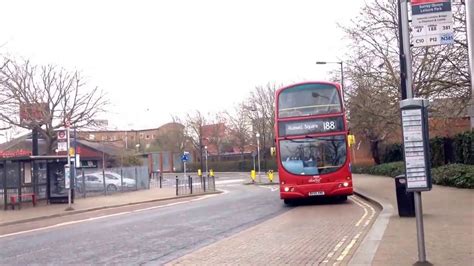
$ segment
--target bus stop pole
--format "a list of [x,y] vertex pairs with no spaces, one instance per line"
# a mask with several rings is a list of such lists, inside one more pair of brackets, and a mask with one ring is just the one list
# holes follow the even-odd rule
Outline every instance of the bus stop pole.
[[469,56],[468,54],[470,68],[471,86],[471,90],[473,94],[471,97],[470,105],[471,129],[474,129],[474,0],[465,0],[466,20],[466,26],[467,38],[468,50]]
[[[410,37],[409,31],[408,4],[408,0],[399,0],[400,19],[399,23],[399,27],[403,27],[401,29],[402,34],[401,36],[403,44],[403,55],[405,66],[406,73],[404,83],[405,81],[406,94],[405,94],[408,99],[413,97],[413,80],[412,65]],[[418,255],[419,262],[423,263],[426,262],[426,256],[424,235],[423,216],[422,208],[421,191],[415,191],[414,194],[415,207],[416,221],[417,233]]]
[[73,210],[72,205],[71,207],[72,195],[71,196],[72,192],[71,170],[71,166],[70,147],[70,129],[69,120],[66,125],[67,148],[67,167],[69,171],[70,172],[65,173],[65,175],[69,175],[64,178],[69,180],[68,195],[68,206],[66,210]]

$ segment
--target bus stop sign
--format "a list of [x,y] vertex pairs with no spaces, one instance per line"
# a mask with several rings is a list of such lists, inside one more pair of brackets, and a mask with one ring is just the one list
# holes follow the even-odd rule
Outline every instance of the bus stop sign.
[[407,185],[406,190],[411,192],[418,191],[430,191],[432,186],[431,179],[429,145],[428,122],[427,111],[428,101],[424,99],[414,98],[402,100],[400,104],[402,115],[403,139],[405,161]]

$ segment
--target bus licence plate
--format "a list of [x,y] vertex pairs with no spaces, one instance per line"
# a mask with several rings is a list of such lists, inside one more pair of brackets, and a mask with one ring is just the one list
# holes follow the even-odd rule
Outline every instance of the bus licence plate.
[[325,192],[323,191],[317,191],[315,192],[309,192],[309,196],[318,196],[325,195]]

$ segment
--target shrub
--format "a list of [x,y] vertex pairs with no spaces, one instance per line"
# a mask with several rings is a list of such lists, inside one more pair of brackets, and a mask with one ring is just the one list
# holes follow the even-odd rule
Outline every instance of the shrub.
[[[208,168],[213,170],[217,172],[250,172],[253,168],[253,160],[241,160],[239,161],[208,161]],[[277,172],[276,160],[272,158],[265,161],[262,160],[260,163],[261,171],[264,172],[271,169]],[[192,172],[196,172],[201,166],[200,162],[187,163],[187,171]],[[205,163],[203,163],[203,167],[202,171],[205,171]],[[256,164],[256,170],[258,167]]]
[[396,144],[391,144],[385,147],[384,151],[382,155],[382,163],[387,163],[401,161],[403,160],[403,149],[401,144],[395,143]]
[[457,163],[470,164],[474,164],[474,131],[469,131],[471,132],[466,132],[462,134],[459,134],[454,137],[455,155],[456,161]]
[[[433,184],[455,187],[462,188],[474,188],[474,165],[456,164],[450,164],[434,168],[432,168],[432,180]],[[390,163],[373,166],[354,166],[351,172],[355,173],[377,175],[394,177],[401,174],[404,174],[405,171],[403,162],[393,162],[395,163]]]
[[352,171],[354,173],[362,173],[374,175],[378,175],[395,177],[396,176],[404,173],[404,162],[391,162],[393,163],[389,163],[371,166],[353,166]]
[[474,165],[456,164],[451,164],[432,169],[432,180],[434,184],[457,187],[460,188],[474,188]]
[[445,157],[444,142],[444,138],[439,137],[435,137],[435,138],[430,139],[430,148],[431,162],[431,166],[434,167],[440,166],[445,164]]

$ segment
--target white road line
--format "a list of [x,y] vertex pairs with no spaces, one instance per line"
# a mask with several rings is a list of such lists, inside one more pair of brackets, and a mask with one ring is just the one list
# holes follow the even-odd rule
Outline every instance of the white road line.
[[271,190],[273,192],[279,190],[279,187],[275,186],[259,186],[259,187]]
[[214,182],[217,184],[225,184],[238,183],[242,183],[246,180],[242,179],[234,179],[232,180],[221,180]]
[[[8,234],[0,235],[0,239],[3,238],[34,232],[65,226],[75,224],[87,222],[111,217],[123,215],[127,214],[140,212],[148,210],[163,208],[177,205],[182,204],[193,202],[205,199],[219,195],[220,194],[212,194],[189,200],[180,202],[171,203],[164,205],[156,206],[140,209],[112,214],[101,216],[84,219],[80,220],[65,222],[49,226],[38,228],[17,232]],[[222,190],[224,195],[229,192],[225,190]]]

